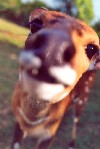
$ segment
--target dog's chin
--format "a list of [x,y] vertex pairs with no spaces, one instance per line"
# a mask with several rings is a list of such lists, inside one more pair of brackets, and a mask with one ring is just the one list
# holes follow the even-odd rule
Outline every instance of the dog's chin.
[[19,80],[21,83],[24,91],[28,93],[31,96],[35,96],[33,97],[39,100],[42,100],[47,101],[51,103],[55,103],[61,100],[68,95],[71,89],[70,88],[69,86],[68,88],[63,85],[64,84],[58,83],[50,83],[43,81],[41,81],[37,79],[33,76],[33,77],[28,74],[27,71],[23,70],[19,73]]

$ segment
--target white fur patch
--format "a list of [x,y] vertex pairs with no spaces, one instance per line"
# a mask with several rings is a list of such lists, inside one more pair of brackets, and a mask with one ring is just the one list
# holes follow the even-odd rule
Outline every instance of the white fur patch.
[[20,144],[19,143],[15,143],[14,145],[14,149],[20,149]]
[[21,52],[21,53],[19,57],[19,64],[23,66],[24,66],[25,69],[36,68],[40,68],[42,63],[41,59],[38,57],[34,55],[34,52],[33,54],[30,50],[30,52],[28,51],[25,51]]
[[76,148],[70,147],[67,149],[74,149]]
[[28,134],[27,131],[24,131],[23,138],[26,138]]
[[59,66],[53,66],[49,69],[49,73],[56,79],[60,82],[66,84],[67,85],[71,85],[75,82],[76,78],[76,72],[72,67],[71,69],[70,65],[68,65],[64,66],[60,67],[62,66],[57,67]]
[[94,70],[95,68],[96,63],[96,59],[93,61],[92,61],[88,69],[89,70]]
[[[63,92],[64,88],[64,86],[60,84],[54,84],[44,83],[40,83],[39,87],[37,88],[37,92],[40,98],[44,99],[42,100],[46,100],[50,101],[52,99],[58,94],[62,92]],[[63,98],[62,96],[61,98]]]
[[80,118],[76,117],[74,119],[74,123],[78,123],[79,119]]
[[93,79],[93,77],[91,75],[89,78],[89,81],[92,81]]
[[84,97],[84,102],[87,102],[88,98],[86,97]]
[[79,102],[79,105],[81,105],[83,104],[83,100],[79,100],[78,104]]
[[65,87],[61,84],[52,84],[41,81],[35,80],[35,79],[30,77],[25,71],[21,71],[23,72],[20,72],[20,79],[22,80],[20,80],[22,84],[24,91],[29,93],[30,94],[35,94],[33,95],[42,100],[52,101],[56,96],[60,98],[57,98],[58,101],[65,97],[65,96],[69,94],[70,91],[69,90],[65,92],[64,93]]
[[85,85],[88,85],[90,83],[87,81],[85,81]]
[[[49,129],[45,129],[41,135],[39,135],[38,144],[39,144],[43,141],[45,141],[51,138],[52,136],[52,135]],[[37,148],[38,148],[38,147],[37,146]]]
[[86,85],[85,89],[85,93],[89,93],[90,90],[88,85],[87,87]]

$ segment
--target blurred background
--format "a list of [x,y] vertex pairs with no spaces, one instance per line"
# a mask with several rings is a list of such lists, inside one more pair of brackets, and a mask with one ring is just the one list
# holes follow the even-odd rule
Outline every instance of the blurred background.
[[[36,8],[41,7],[45,7],[51,10],[55,10],[64,12],[70,15],[83,20],[87,23],[94,28],[100,38],[100,0],[0,0],[0,149],[10,149],[11,144],[12,140],[15,120],[11,110],[11,100],[12,92],[18,78],[18,65],[17,60],[20,50],[24,48],[24,43],[29,33],[28,19],[30,12]],[[100,86],[100,72],[98,71],[96,76],[96,80],[93,88],[90,95],[88,104],[87,104],[83,114],[79,125],[79,129],[76,148],[79,149],[100,149],[100,92],[99,90]],[[71,108],[65,116],[56,136],[55,135],[54,142],[50,149],[66,149],[66,145],[69,141],[71,136],[72,123],[73,113],[73,108]],[[34,143],[31,137],[23,142],[25,142],[24,149],[33,149]]]
[[56,10],[64,12],[72,16],[79,18],[92,25],[98,33],[99,35],[100,27],[99,28],[100,20],[100,11],[99,13],[100,6],[100,2],[97,0],[62,0],[4,0],[0,0],[0,16],[18,24],[22,26],[28,27],[28,17],[31,11],[36,8],[39,7],[45,7],[52,10]]

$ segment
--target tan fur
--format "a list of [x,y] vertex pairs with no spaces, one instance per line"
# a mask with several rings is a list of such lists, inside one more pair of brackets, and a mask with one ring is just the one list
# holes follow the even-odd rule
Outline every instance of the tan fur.
[[[82,93],[82,90],[84,85],[84,81],[88,79],[85,75],[85,79],[81,79],[80,78],[87,70],[90,64],[89,60],[86,56],[85,50],[84,50],[86,45],[90,43],[93,43],[99,46],[99,40],[97,35],[93,29],[92,29],[87,25],[83,22],[77,19],[75,19],[62,13],[51,11],[42,10],[40,9],[41,10],[36,10],[32,12],[30,16],[29,21],[30,22],[36,18],[37,18],[41,19],[44,23],[44,28],[48,29],[48,30],[52,28],[52,24],[50,22],[53,20],[60,20],[59,23],[54,24],[53,27],[55,29],[63,30],[63,31],[68,33],[70,36],[69,42],[75,47],[76,51],[76,52],[70,63],[76,71],[77,73],[77,77],[75,83],[67,88],[65,88],[63,92],[65,93],[68,89],[70,90],[70,94],[62,100],[58,102],[57,101],[58,96],[57,95],[55,100],[54,98],[55,103],[51,102],[50,104],[48,101],[39,101],[35,98],[33,99],[32,95],[27,92],[24,91],[22,83],[20,81],[18,82],[14,91],[13,96],[12,105],[14,113],[16,117],[17,122],[19,123],[20,127],[23,132],[28,132],[25,134],[32,136],[38,137],[39,139],[38,143],[47,138],[50,138],[54,136],[66,111],[70,105],[72,96],[78,94],[78,92]],[[26,41],[26,48],[28,49],[34,40],[36,38],[37,34],[32,35],[34,36],[29,36]],[[79,94],[79,96],[83,101],[86,96]],[[39,119],[43,119],[43,122],[40,122],[39,121]],[[35,125],[36,122],[39,122],[37,125]],[[79,79],[80,79],[80,80],[78,84],[77,83]],[[83,60],[81,63],[81,59]]]

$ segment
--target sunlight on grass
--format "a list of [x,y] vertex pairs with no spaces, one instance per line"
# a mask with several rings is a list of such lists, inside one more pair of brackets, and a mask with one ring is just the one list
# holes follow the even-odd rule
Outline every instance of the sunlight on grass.
[[0,19],[0,30],[11,31],[11,32],[16,34],[23,35],[27,36],[29,32],[29,30],[25,28],[10,22],[3,19]]
[[23,27],[21,27],[15,24],[10,22],[3,19],[0,19],[0,41],[7,42],[11,43],[12,44],[21,48],[24,46],[24,43],[29,33],[29,30]]

